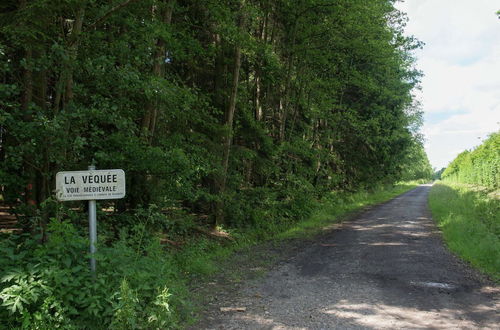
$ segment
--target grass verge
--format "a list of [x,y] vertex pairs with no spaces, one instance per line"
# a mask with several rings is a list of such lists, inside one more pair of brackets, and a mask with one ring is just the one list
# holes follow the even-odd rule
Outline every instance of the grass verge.
[[492,277],[496,282],[500,282],[500,201],[485,191],[466,185],[444,182],[438,182],[432,188],[429,197],[429,203],[433,217],[442,231],[445,240],[450,250],[474,266]]

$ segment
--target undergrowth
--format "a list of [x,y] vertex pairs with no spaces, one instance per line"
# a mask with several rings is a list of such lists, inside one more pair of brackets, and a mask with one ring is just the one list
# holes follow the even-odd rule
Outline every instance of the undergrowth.
[[429,203],[433,217],[442,231],[446,243],[451,250],[462,258],[489,275],[496,281],[500,283],[500,201],[487,193],[489,192],[479,189],[474,189],[469,185],[445,182],[439,182],[432,187],[429,197]]
[[44,244],[40,244],[39,239],[28,234],[5,236],[0,242],[0,301],[0,324],[7,329],[21,328],[26,329],[130,329],[147,328],[155,329],[174,328],[187,319],[185,314],[187,293],[184,279],[178,271],[175,258],[164,251],[158,240],[144,234],[144,227],[141,223],[128,232],[122,231],[119,239],[109,246],[98,246],[97,271],[94,277],[88,268],[88,241],[80,235],[70,222],[53,219],[48,228],[49,240]]

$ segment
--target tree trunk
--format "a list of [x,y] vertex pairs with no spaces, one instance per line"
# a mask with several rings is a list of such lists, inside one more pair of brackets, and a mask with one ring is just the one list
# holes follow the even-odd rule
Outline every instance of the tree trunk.
[[[48,180],[49,174],[49,163],[48,150],[50,146],[50,142],[40,146],[37,152],[43,155],[43,159],[41,165],[36,171],[36,186],[35,184],[36,200],[37,204],[39,205],[47,198],[50,193]],[[48,83],[47,72],[46,68],[41,70],[38,70],[33,73],[33,101],[40,110],[45,114],[47,113],[47,97]],[[34,58],[45,58],[45,50],[42,48],[34,51]]]
[[225,49],[225,45],[220,35],[218,34],[213,34],[214,42],[215,46],[218,51],[215,60],[214,85],[213,103],[215,107],[221,109],[225,109],[227,105],[227,102],[225,90],[227,86],[226,82],[225,77],[227,73],[227,67],[225,59],[226,52]]
[[295,44],[296,37],[297,23],[298,18],[296,16],[294,26],[291,33],[291,43],[289,47],[288,54],[287,72],[286,77],[283,94],[283,97],[280,97],[279,118],[279,138],[282,143],[285,139],[286,122],[288,114],[288,110],[290,106],[290,94],[292,73],[293,67],[294,57],[294,53],[293,48]]
[[263,111],[261,101],[261,81],[259,69],[256,69],[255,74],[255,120],[258,121],[262,121],[263,117]]
[[[152,143],[154,134],[156,127],[158,115],[158,99],[154,96],[149,100],[147,101],[144,115],[142,119],[141,128],[141,134],[150,145]],[[156,42],[153,59],[152,75],[157,78],[162,78],[165,73],[165,66],[166,44],[162,38],[158,38]],[[161,22],[167,25],[171,24],[173,9],[176,0],[165,0],[162,7],[160,10],[160,15]]]
[[[255,120],[260,122],[263,118],[263,112],[261,98],[262,93],[261,78],[261,70],[260,68],[261,64],[261,60],[257,61],[255,70],[254,74],[255,78],[254,77],[255,83],[255,98],[254,102],[255,108]],[[268,13],[266,9],[259,33],[258,32],[258,37],[261,43],[266,44],[267,40],[267,33]]]
[[[31,68],[33,56],[31,46],[27,46],[25,53],[25,60],[26,66],[23,71],[23,75],[22,79],[23,83],[23,91],[21,99],[21,108],[23,115],[23,119],[26,123],[32,121],[32,115],[30,107],[33,99],[33,73]],[[36,205],[34,191],[35,173],[33,167],[33,155],[30,153],[24,155],[23,166],[24,173],[28,181],[25,190],[25,202],[29,205]]]
[[65,105],[69,105],[72,101],[74,96],[73,89],[73,73],[74,63],[77,57],[78,49],[79,38],[82,31],[82,28],[85,11],[85,7],[83,5],[78,11],[76,18],[73,24],[72,30],[69,37],[69,47],[68,52],[69,62],[65,74]]
[[[159,112],[159,103],[157,95],[153,94],[146,102],[145,107],[138,134],[144,143],[148,145],[152,145],[157,124]],[[139,204],[143,204],[148,205],[151,201],[152,197],[148,189],[144,189],[145,185],[152,184],[154,180],[143,172],[136,172],[131,174],[131,187],[133,187],[131,194],[135,198],[130,198],[131,203],[130,206],[133,210]],[[160,37],[155,41],[152,58],[153,62],[151,69],[151,76],[155,79],[160,79],[165,76],[166,42]],[[165,25],[170,26],[175,2],[175,0],[159,0],[153,4],[151,9],[152,17]]]
[[[241,45],[236,45],[234,56],[234,62],[232,76],[231,92],[228,105],[225,114],[225,121],[226,133],[223,139],[222,170],[223,171],[220,179],[219,188],[219,194],[221,198],[216,204],[215,225],[220,227],[224,222],[224,205],[223,198],[226,188],[227,179],[229,162],[229,158],[232,141],[234,115],[235,113],[240,71],[241,65]],[[238,25],[239,32],[241,31],[244,25],[244,18],[243,14],[240,14]],[[240,13],[243,6],[243,0],[240,4]]]
[[280,122],[280,126],[279,137],[281,142],[285,141],[285,136],[286,122],[288,115],[288,110],[290,106],[290,91],[292,79],[292,75],[294,55],[292,48],[295,44],[295,37],[297,28],[297,24],[295,24],[292,33],[292,40],[288,54],[288,61],[287,70],[286,74],[285,87],[282,98],[280,98],[280,110],[279,114]]

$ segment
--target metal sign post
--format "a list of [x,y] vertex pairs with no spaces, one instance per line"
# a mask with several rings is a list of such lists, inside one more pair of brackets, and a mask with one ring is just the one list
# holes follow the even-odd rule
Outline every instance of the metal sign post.
[[111,199],[119,199],[125,197],[125,172],[121,169],[96,170],[94,165],[88,166],[88,171],[78,171],[58,172],[56,176],[56,196],[58,200],[65,201],[88,200],[89,235],[90,243],[90,268],[93,274],[95,274],[96,268],[96,262],[95,258],[97,239],[96,200]]
[[[90,267],[92,272],[95,273],[96,269],[96,261],[94,255],[96,251],[97,233],[96,205],[96,200],[88,200],[88,209],[89,227],[90,249],[90,255],[91,253],[90,262]],[[88,167],[88,171],[94,171],[96,166],[92,165]]]

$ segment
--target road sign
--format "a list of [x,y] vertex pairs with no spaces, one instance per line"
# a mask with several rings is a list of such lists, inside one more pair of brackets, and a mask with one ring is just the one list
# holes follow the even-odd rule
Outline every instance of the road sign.
[[71,171],[63,172],[56,173],[56,196],[59,201],[89,200],[114,199],[119,199],[125,197],[125,172],[121,169],[110,169],[106,170]]
[[117,199],[125,197],[125,172],[121,169],[96,170],[94,165],[90,165],[87,171],[76,171],[58,172],[56,175],[56,196],[58,200],[63,201],[88,200],[89,220],[90,256],[90,268],[94,276],[96,269],[96,261],[94,256],[96,252],[97,232],[96,200],[109,199]]

